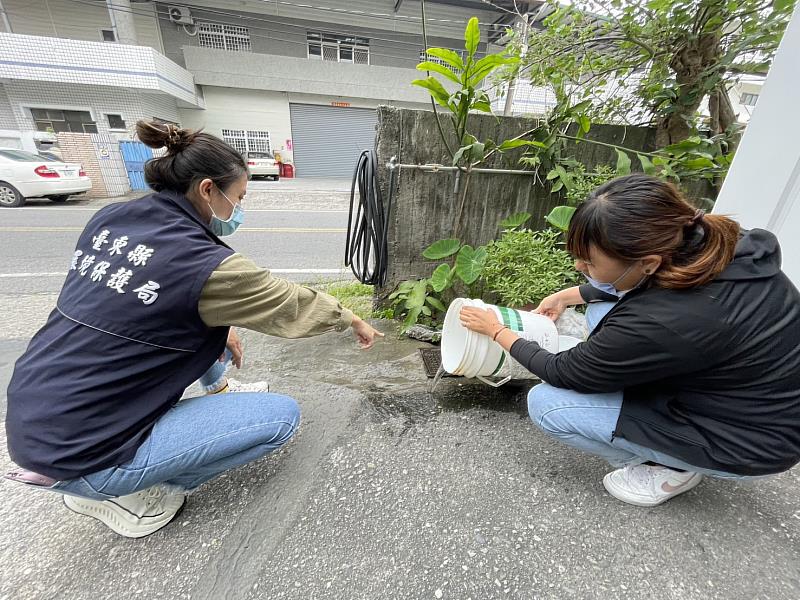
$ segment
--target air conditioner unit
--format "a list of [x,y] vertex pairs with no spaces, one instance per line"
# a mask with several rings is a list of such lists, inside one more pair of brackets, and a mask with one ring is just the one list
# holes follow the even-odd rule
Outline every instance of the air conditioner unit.
[[191,15],[190,8],[178,6],[169,6],[168,9],[169,18],[171,22],[180,25],[193,25],[194,21]]

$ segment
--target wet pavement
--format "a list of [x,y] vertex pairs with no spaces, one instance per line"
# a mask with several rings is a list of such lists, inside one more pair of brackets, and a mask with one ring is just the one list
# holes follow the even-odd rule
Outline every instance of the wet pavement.
[[[244,331],[246,367],[235,376],[243,380],[269,379],[274,390],[294,396],[303,408],[303,425],[295,440],[278,453],[220,477],[194,493],[179,520],[142,541],[121,539],[96,521],[66,511],[58,495],[0,481],[0,599],[82,598],[304,599],[442,598],[713,599],[795,599],[800,597],[800,469],[750,486],[711,480],[660,507],[648,510],[622,504],[605,494],[600,480],[609,467],[541,435],[526,416],[525,397],[529,384],[496,390],[457,378],[445,379],[431,395],[418,350],[424,343],[397,339],[394,323],[379,322],[388,337],[369,353],[358,349],[348,332],[289,342]],[[0,390],[5,390],[13,362],[24,349],[26,338],[1,339]],[[0,467],[10,467],[3,438]]]

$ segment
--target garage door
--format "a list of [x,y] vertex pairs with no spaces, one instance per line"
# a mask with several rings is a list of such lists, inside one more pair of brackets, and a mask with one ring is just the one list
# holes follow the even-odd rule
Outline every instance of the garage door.
[[297,177],[351,177],[361,150],[374,148],[377,118],[377,110],[301,104],[290,104],[293,150],[295,168]]

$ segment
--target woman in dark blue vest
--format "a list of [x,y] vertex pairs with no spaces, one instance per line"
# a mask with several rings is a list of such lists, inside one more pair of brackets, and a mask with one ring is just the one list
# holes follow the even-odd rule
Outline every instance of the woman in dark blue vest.
[[[20,468],[7,477],[62,493],[68,509],[99,519],[122,536],[142,538],[173,520],[185,503],[186,494],[220,473],[259,458],[287,443],[299,426],[300,412],[295,400],[225,378],[225,361],[241,366],[241,345],[230,326],[238,326],[281,337],[308,337],[351,327],[361,346],[368,349],[381,334],[325,294],[275,278],[227,246],[220,238],[233,233],[242,222],[248,171],[242,156],[215,136],[142,121],[136,127],[141,141],[154,148],[166,147],[166,154],[147,163],[144,176],[155,193],[136,200],[107,206],[96,213],[80,236],[57,306],[16,365],[8,391],[7,434],[10,456]],[[206,395],[178,402],[186,388],[199,378]]]

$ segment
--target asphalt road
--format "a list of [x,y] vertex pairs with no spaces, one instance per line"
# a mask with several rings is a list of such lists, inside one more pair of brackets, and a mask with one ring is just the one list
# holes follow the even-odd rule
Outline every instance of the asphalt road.
[[[247,207],[244,226],[226,240],[236,250],[263,266],[274,270],[276,275],[299,281],[350,278],[349,272],[343,265],[347,212],[340,210],[280,209]],[[59,289],[79,235],[88,221],[101,206],[73,205],[53,206],[44,202],[16,209],[4,209],[0,215],[0,247],[3,251],[0,269],[0,294],[53,292]]]

